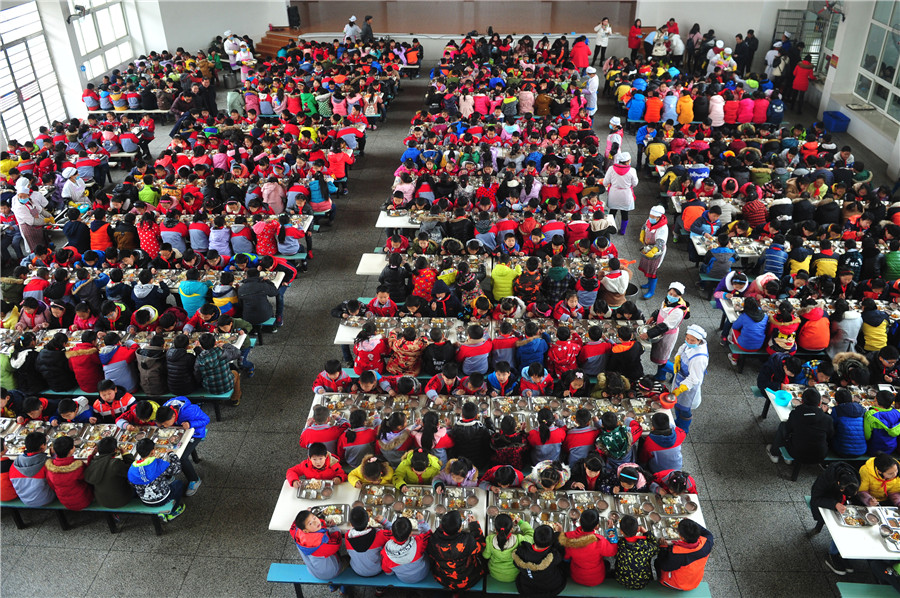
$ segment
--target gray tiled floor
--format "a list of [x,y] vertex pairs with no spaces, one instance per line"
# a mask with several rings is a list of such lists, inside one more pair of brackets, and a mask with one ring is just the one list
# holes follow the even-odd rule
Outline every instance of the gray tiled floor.
[[[187,513],[167,526],[165,535],[158,538],[144,519],[125,517],[122,532],[110,536],[102,519],[90,514],[71,515],[74,530],[61,533],[52,514],[26,513],[30,528],[18,531],[7,516],[2,517],[0,552],[3,596],[75,596],[138,595],[207,597],[232,596],[293,596],[293,589],[264,582],[269,562],[297,560],[297,551],[286,534],[268,531],[267,526],[286,469],[302,459],[297,440],[309,407],[311,382],[326,359],[341,356],[332,342],[337,323],[327,312],[342,299],[373,294],[376,278],[355,276],[358,256],[385,241],[373,226],[401,151],[399,143],[413,110],[420,108],[422,80],[412,82],[392,107],[388,125],[369,133],[368,153],[351,172],[351,195],[339,199],[336,227],[315,236],[315,258],[287,296],[286,324],[280,333],[267,336],[265,345],[254,350],[255,378],[244,381],[244,400],[238,408],[225,408],[222,422],[213,422],[200,451],[205,459],[197,467],[205,483],[197,495],[187,499]],[[775,422],[756,420],[762,405],[748,393],[755,367],[749,366],[744,374],[736,374],[715,342],[703,403],[697,411],[684,453],[685,468],[698,478],[705,517],[717,540],[706,576],[715,597],[836,596],[835,577],[821,564],[828,544],[827,532],[809,541],[804,533],[813,523],[803,500],[817,472],[805,469],[797,483],[788,481],[786,466],[770,464],[762,449],[774,432]],[[687,283],[693,319],[712,332],[720,317],[693,289],[693,274],[683,244],[671,247],[663,269],[660,289],[676,278]],[[656,186],[647,181],[638,188],[639,201],[626,236],[615,239],[623,255],[632,259],[638,254],[637,229],[656,199]],[[853,145],[855,155],[876,170],[876,181],[885,181],[884,162],[851,139],[837,139]],[[597,129],[602,131],[613,108],[603,101]],[[155,152],[164,147],[165,126],[160,126]],[[308,588],[309,596],[328,595],[327,588]],[[654,301],[640,303],[647,314],[657,307]],[[869,581],[863,574],[853,574],[848,581]],[[629,135],[625,145],[634,154],[634,139]]]

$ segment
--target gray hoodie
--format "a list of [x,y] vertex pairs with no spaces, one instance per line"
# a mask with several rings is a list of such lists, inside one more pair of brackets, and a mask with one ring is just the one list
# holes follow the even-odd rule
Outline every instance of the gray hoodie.
[[45,453],[38,453],[33,455],[21,454],[16,458],[10,471],[10,481],[20,499],[27,505],[34,507],[40,507],[48,504],[56,499],[55,493],[48,483],[46,476],[45,462],[49,459]]

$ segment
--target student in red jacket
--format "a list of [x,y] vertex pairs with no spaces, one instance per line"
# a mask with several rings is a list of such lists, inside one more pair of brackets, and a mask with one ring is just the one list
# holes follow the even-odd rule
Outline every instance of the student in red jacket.
[[606,565],[603,557],[615,556],[618,547],[606,538],[602,529],[596,530],[601,521],[598,512],[594,509],[588,509],[581,513],[578,527],[572,531],[559,534],[559,543],[565,550],[565,558],[570,561],[570,576],[572,581],[581,585],[592,587],[603,583],[606,576]]
[[366,322],[354,341],[352,349],[354,356],[354,372],[359,375],[366,371],[374,371],[380,374],[384,372],[386,358],[390,351],[388,344],[384,337],[376,331],[375,322]]
[[332,480],[336,484],[346,481],[347,476],[336,457],[329,452],[324,443],[316,442],[309,446],[308,453],[309,457],[297,465],[288,469],[286,476],[288,483],[295,488],[300,486],[300,479]]
[[352,384],[352,380],[347,374],[343,373],[340,361],[336,360],[328,360],[325,364],[325,369],[318,374],[311,389],[317,394],[322,394],[326,392],[347,392]]
[[554,379],[538,361],[527,366],[523,367],[520,380],[520,393],[524,396],[545,396],[550,394],[554,385]]
[[441,395],[447,396],[457,394],[461,387],[461,382],[458,373],[458,366],[454,363],[445,363],[440,374],[433,376],[425,386],[424,391],[429,399],[434,400]]
[[87,462],[82,460],[76,460],[73,456],[75,449],[73,437],[62,436],[53,441],[53,449],[56,456],[52,461],[45,464],[47,471],[47,481],[56,494],[58,499],[66,509],[74,511],[82,510],[90,505],[93,500],[93,488],[83,480]]
[[584,308],[579,305],[578,299],[578,295],[576,291],[567,291],[564,296],[555,306],[553,312],[553,318],[557,321],[565,322],[574,319],[583,319],[584,315]]
[[[380,424],[380,418],[376,418],[373,426],[367,425],[368,413],[360,408],[350,412],[349,419],[349,427],[344,430],[338,441],[336,451],[338,458],[349,466],[355,468],[361,465],[362,457],[368,454],[374,454],[377,434],[377,429]],[[369,373],[375,379],[374,372],[365,372],[360,376],[360,380]]]
[[313,408],[313,417],[309,419],[300,437],[300,446],[307,449],[317,442],[324,444],[328,452],[335,452],[338,440],[345,430],[349,427],[349,423],[343,418],[333,418],[330,409],[323,405],[318,405]]
[[549,408],[545,407],[539,410],[537,416],[538,428],[530,430],[527,437],[531,450],[532,465],[536,465],[543,460],[559,461],[566,434],[566,427],[557,425],[556,417]]
[[577,358],[580,352],[581,346],[581,339],[576,333],[572,333],[570,329],[564,326],[560,326],[556,331],[557,340],[551,345],[547,354],[547,367],[551,374],[557,377],[561,376],[565,372],[577,368]]
[[100,381],[97,387],[99,398],[93,402],[92,408],[99,423],[115,423],[115,421],[120,415],[128,410],[136,401],[135,397],[121,386],[117,386],[113,380],[105,379]]
[[689,519],[683,519],[678,527],[679,540],[675,541],[671,547],[661,549],[655,564],[660,584],[679,590],[686,591],[692,590],[698,587],[703,578],[706,564],[714,544],[712,533],[695,522]]

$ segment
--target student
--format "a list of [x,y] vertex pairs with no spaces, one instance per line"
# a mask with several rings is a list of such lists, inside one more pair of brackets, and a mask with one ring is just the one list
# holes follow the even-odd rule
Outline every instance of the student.
[[391,526],[392,537],[386,541],[382,549],[381,568],[388,575],[395,574],[399,582],[407,584],[414,584],[423,581],[430,573],[430,566],[425,554],[432,533],[422,514],[416,513],[418,534],[412,536],[412,526],[409,519],[404,517],[399,517]]
[[485,539],[479,524],[473,514],[468,518],[468,529],[462,530],[462,521],[459,511],[453,510],[442,516],[439,528],[435,531],[430,540],[426,552],[432,563],[432,574],[435,580],[450,591],[459,592],[467,590],[477,585],[485,575],[485,566],[481,556],[485,548]]
[[128,504],[134,497],[134,490],[128,480],[128,472],[135,459],[134,455],[127,453],[120,455],[116,439],[112,437],[105,437],[98,442],[96,454],[90,459],[84,472],[84,481],[92,486],[94,497],[100,506],[110,509],[120,508]]
[[[824,525],[824,518],[820,509],[830,510],[840,514],[846,511],[846,507],[856,499],[860,484],[860,473],[855,467],[845,462],[837,462],[828,465],[815,481],[812,486],[809,505],[813,518],[817,521],[815,530],[820,530]],[[825,562],[826,566],[838,575],[845,575],[847,571],[846,565],[837,548],[836,544],[832,541]]]
[[520,594],[527,596],[550,597],[555,596],[562,592],[565,588],[567,581],[564,569],[563,553],[557,541],[557,534],[562,528],[561,524],[555,523],[553,527],[546,525],[540,525],[533,532],[533,543],[521,542],[516,549],[513,558],[514,565],[520,570],[516,580],[516,587]]
[[64,435],[55,439],[53,443],[53,449],[55,456],[51,462],[45,464],[47,472],[47,482],[65,508],[71,511],[79,511],[89,506],[93,501],[93,489],[85,480],[85,471],[86,461],[74,459],[75,448],[74,441],[70,436]]
[[140,387],[143,393],[153,396],[163,396],[169,391],[166,382],[165,358],[164,339],[162,335],[157,334],[150,338],[149,346],[140,348],[136,353],[137,370],[139,375]]
[[655,540],[644,535],[646,531],[639,527],[638,519],[630,515],[624,515],[621,520],[619,526],[620,533],[617,548],[615,563],[615,580],[627,589],[640,590],[647,586],[653,579],[653,570],[650,563],[658,554],[659,548]]
[[329,408],[323,405],[316,405],[313,409],[313,416],[307,422],[301,434],[299,442],[302,448],[309,448],[315,443],[322,443],[329,453],[334,453],[337,446],[338,440],[349,426],[348,422],[342,418],[333,417]]
[[[297,547],[303,561],[312,575],[318,579],[331,580],[341,572],[343,566],[338,555],[341,545],[341,533],[337,527],[326,527],[326,522],[308,510],[298,512],[289,532]],[[346,593],[341,585],[342,595]]]
[[57,498],[47,479],[47,471],[44,465],[48,459],[46,452],[46,435],[41,432],[30,432],[25,437],[24,452],[15,458],[9,472],[9,479],[19,499],[25,504],[31,507],[41,507],[48,504]]
[[454,444],[452,453],[456,458],[463,457],[480,469],[485,469],[490,454],[488,448],[490,437],[490,432],[478,416],[478,409],[475,403],[466,401],[461,408],[461,417],[456,419],[450,431],[450,436]]
[[116,419],[126,411],[134,404],[136,400],[133,395],[122,387],[117,385],[113,380],[105,379],[98,382],[98,399],[95,400],[92,406],[93,411],[98,423],[114,423]]
[[26,393],[38,393],[45,390],[47,386],[36,366],[39,351],[36,347],[37,336],[32,332],[25,332],[13,343],[13,350],[10,356],[10,364],[13,369],[13,373],[16,389]]
[[900,479],[899,475],[900,465],[894,457],[886,453],[880,453],[874,457],[870,459],[859,469],[860,483],[857,498],[865,506],[887,506],[900,507]]
[[[345,535],[345,548],[349,557],[351,570],[358,575],[364,577],[371,577],[382,573],[381,560],[382,549],[391,537],[391,522],[385,518],[382,519],[380,528],[370,527],[370,516],[367,510],[361,506],[355,506],[351,510],[348,518],[351,528]],[[384,593],[382,588],[376,588],[376,592]]]
[[107,380],[111,380],[117,385],[131,392],[136,390],[138,385],[138,378],[135,353],[139,348],[138,343],[128,340],[125,344],[121,343],[119,335],[115,332],[106,334],[103,339],[104,346],[99,350],[99,358],[103,366],[104,375]]
[[570,465],[571,471],[571,476],[569,482],[569,488],[576,490],[584,490],[599,491],[600,484],[602,481],[605,468],[603,457],[594,448],[587,456],[577,461]]
[[206,436],[206,426],[211,422],[209,418],[198,405],[194,405],[185,397],[181,396],[168,400],[157,409],[154,420],[159,428],[178,427],[186,430],[193,428],[194,432],[192,437],[182,455],[181,460],[182,469],[189,483],[185,493],[188,497],[194,495],[202,483],[194,468],[192,460],[196,447]]
[[196,362],[196,357],[194,353],[189,351],[190,338],[185,334],[177,334],[172,342],[172,346],[166,352],[166,381],[169,392],[175,395],[187,395],[195,391],[197,387],[197,382],[194,374]]
[[442,465],[440,460],[435,456],[420,448],[408,451],[395,470],[393,476],[393,483],[404,495],[407,491],[407,484],[424,485],[429,485],[441,471]]
[[777,463],[781,454],[780,447],[785,446],[792,458],[804,463],[820,463],[828,453],[829,443],[834,435],[834,425],[831,417],[821,409],[821,395],[815,388],[806,388],[801,396],[802,404],[792,410],[786,422],[779,424],[773,443],[766,446],[771,462]]
[[518,470],[522,470],[525,466],[525,457],[528,451],[527,434],[517,423],[514,417],[506,414],[500,421],[499,430],[491,434],[489,438],[490,464],[495,465],[508,465]]
[[376,440],[376,448],[381,455],[392,467],[396,467],[409,449],[413,447],[414,442],[411,436],[411,431],[407,426],[407,417],[405,413],[399,411],[395,411],[381,423]]
[[348,475],[348,481],[354,488],[360,488],[365,484],[375,484],[385,486],[391,486],[394,471],[390,464],[374,455],[370,454],[365,456],[362,460],[361,465],[353,470]]
[[650,484],[650,491],[660,495],[673,494],[671,495],[697,494],[697,487],[695,481],[691,475],[684,471],[667,470],[656,473],[653,477],[653,480]]
[[0,501],[6,502],[15,501],[18,497],[10,479],[10,472],[14,462],[6,456],[6,448],[5,439],[0,438]]
[[[565,550],[565,557],[570,563],[570,577],[573,582],[588,587],[594,587],[603,583],[606,577],[606,563],[603,558],[615,556],[617,551],[617,544],[606,537],[603,529],[597,529],[601,522],[598,511],[592,508],[582,512],[578,521],[578,526],[572,531],[559,534],[558,539],[560,544]],[[615,532],[611,529],[613,540],[616,540]]]
[[96,419],[91,408],[87,398],[81,397],[61,399],[58,404],[56,415],[51,416],[50,421],[51,426],[55,427],[62,423],[95,423]]
[[635,463],[625,463],[618,466],[617,469],[607,474],[601,482],[600,487],[602,492],[615,495],[624,492],[645,492],[649,491],[649,474],[647,474]]
[[160,516],[163,521],[168,522],[180,516],[185,511],[185,506],[181,501],[184,488],[184,481],[175,478],[181,471],[181,463],[175,452],[168,453],[165,458],[155,458],[151,456],[156,444],[150,438],[144,438],[136,443],[136,458],[130,467],[128,473],[128,480],[134,487],[139,499],[148,506],[158,506],[174,500],[173,509],[168,513]]
[[881,452],[891,453],[895,451],[898,443],[897,438],[900,434],[900,411],[894,408],[894,396],[892,392],[881,390],[876,393],[876,405],[867,410],[864,417],[864,432],[867,445],[867,454],[876,455]]
[[622,326],[617,329],[618,342],[613,345],[606,370],[618,372],[632,381],[636,381],[644,376],[641,361],[643,350],[642,345],[634,340],[634,330],[628,326]]
[[570,476],[570,471],[568,467],[562,463],[551,461],[542,461],[534,466],[531,472],[525,479],[523,486],[528,492],[532,494],[546,490],[554,491],[562,488],[568,483]]
[[834,396],[836,404],[831,410],[831,416],[834,423],[835,433],[831,441],[831,447],[839,455],[850,458],[864,455],[867,451],[867,445],[865,431],[865,421],[867,410],[863,405],[852,400],[852,395],[847,388],[837,388]]
[[[336,454],[338,458],[352,468],[358,467],[364,455],[369,454],[374,454],[378,426],[380,425],[380,420],[376,419],[374,427],[368,423],[368,416],[366,410],[358,409],[351,412],[349,418],[349,427],[344,429],[336,444]],[[360,378],[361,382],[365,373]],[[374,384],[374,374],[372,378]]]
[[652,428],[648,436],[644,438],[639,451],[639,462],[644,464],[653,473],[663,470],[672,469],[680,470],[683,464],[681,447],[687,436],[686,432],[677,426],[673,429],[670,425],[669,416],[661,411],[651,415],[651,422]]
[[240,350],[230,344],[218,344],[214,335],[210,333],[203,333],[195,344],[196,363],[193,371],[203,387],[209,392],[215,394],[231,393],[231,404],[237,406],[240,402],[241,395],[240,386],[240,372],[236,369],[232,369],[230,364],[240,357]]
[[539,410],[537,414],[538,428],[530,431],[527,436],[531,451],[532,466],[544,460],[556,461],[560,459],[563,444],[566,437],[566,428],[557,426],[557,421],[555,416],[549,408],[545,407]]
[[635,428],[633,419],[626,417],[623,424],[619,424],[617,413],[608,411],[603,413],[600,419],[601,427],[597,441],[598,445],[602,450],[607,460],[607,470],[614,470],[620,465],[634,460],[634,440]]
[[58,332],[44,346],[37,354],[35,368],[52,391],[69,391],[77,385],[74,373],[70,367],[65,350],[68,339],[66,334]]
[[432,485],[437,494],[443,493],[444,487],[448,485],[454,487],[474,487],[478,485],[478,471],[469,460],[463,457],[459,457],[448,461],[440,472],[433,477]]
[[679,539],[670,546],[660,548],[655,565],[660,583],[665,586],[684,591],[689,591],[698,587],[703,578],[706,565],[714,543],[712,533],[691,519],[684,519],[679,524],[678,528]]

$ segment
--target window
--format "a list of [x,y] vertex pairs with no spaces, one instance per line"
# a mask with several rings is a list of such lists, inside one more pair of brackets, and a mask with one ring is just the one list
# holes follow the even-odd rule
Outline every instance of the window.
[[[98,78],[120,65],[131,61],[134,57],[130,41],[129,30],[124,11],[122,0],[68,0],[69,12],[77,16],[73,22],[75,35],[81,55],[81,61],[87,80]],[[88,9],[84,17],[78,17],[75,9],[76,4]]]
[[853,93],[891,118],[900,122],[900,55],[900,1],[877,1],[874,7],[858,71],[858,77]]
[[2,52],[0,59],[0,127],[5,138],[26,141],[38,134],[39,127],[47,125],[54,120],[63,120],[67,117],[39,15],[35,0],[18,6],[0,11],[0,45]]

